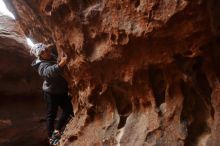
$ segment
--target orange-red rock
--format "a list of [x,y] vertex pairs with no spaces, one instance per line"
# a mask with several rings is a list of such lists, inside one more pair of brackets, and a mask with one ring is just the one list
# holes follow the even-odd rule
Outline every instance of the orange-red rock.
[[[219,2],[215,0],[206,1],[202,0],[114,0],[110,1],[104,0],[42,0],[38,1],[30,0],[7,1],[12,10],[17,13],[18,18],[26,34],[30,35],[38,41],[55,42],[60,56],[65,55],[69,58],[66,70],[66,77],[68,81],[73,99],[75,118],[68,124],[61,141],[61,145],[93,146],[104,145],[138,146],[185,145],[207,145],[218,146],[219,142],[219,101],[218,97],[219,79],[219,46],[219,32],[220,28],[219,15]],[[36,32],[37,28],[44,31]]]

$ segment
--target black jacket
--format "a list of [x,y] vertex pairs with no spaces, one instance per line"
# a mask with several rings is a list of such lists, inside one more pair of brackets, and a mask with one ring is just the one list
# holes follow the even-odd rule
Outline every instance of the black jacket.
[[47,61],[49,60],[41,60],[37,59],[33,61],[32,65],[38,72],[40,76],[44,78],[43,87],[42,86],[43,91],[50,93],[55,94],[65,93],[68,92],[68,86],[67,82],[62,76],[62,71],[59,67],[55,60]]

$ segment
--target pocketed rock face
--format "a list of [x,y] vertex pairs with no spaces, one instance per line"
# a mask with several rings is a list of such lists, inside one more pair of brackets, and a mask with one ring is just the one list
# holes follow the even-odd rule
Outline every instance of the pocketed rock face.
[[[21,22],[25,21],[24,13],[26,8],[33,10],[39,17],[35,20],[44,22],[43,28],[51,32],[51,37],[56,44],[60,56],[68,56],[68,64],[65,72],[73,99],[75,117],[69,123],[61,140],[61,145],[92,146],[106,145],[137,146],[155,146],[170,145],[180,146],[184,145],[191,146],[197,145],[216,146],[220,143],[219,106],[219,78],[220,72],[219,67],[219,38],[220,24],[219,20],[220,12],[218,8],[220,4],[218,0],[175,0],[114,0],[110,1],[104,0],[43,0],[39,1],[28,0],[7,1],[12,10],[16,11]],[[32,23],[25,23],[23,27],[26,33],[36,38],[46,34],[30,34],[39,26]],[[23,12],[17,10],[24,5]]]

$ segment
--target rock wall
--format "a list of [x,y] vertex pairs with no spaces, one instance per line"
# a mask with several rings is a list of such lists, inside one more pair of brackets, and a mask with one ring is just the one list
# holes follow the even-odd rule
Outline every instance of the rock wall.
[[41,88],[42,83],[40,78],[30,65],[34,58],[30,56],[28,47],[26,43],[25,35],[20,27],[19,23],[0,13],[0,145],[3,146],[38,146],[42,146],[47,145],[47,138],[45,114],[46,109],[43,103],[43,98],[40,98]]
[[65,72],[73,99],[75,117],[69,123],[61,140],[61,145],[92,146],[106,145],[137,146],[160,146],[164,145],[181,146],[207,145],[216,146],[220,143],[219,106],[220,85],[219,80],[219,53],[220,12],[219,10],[220,2],[216,0],[206,1],[202,0],[89,0],[12,0],[7,2],[8,7],[15,13],[22,26],[26,35],[30,35],[38,41],[49,42],[55,42],[60,56],[68,56],[68,63]]
[[0,15],[0,55],[1,53],[0,62],[0,95],[3,96],[25,96],[29,95],[38,94],[39,95],[41,88],[41,81],[38,76],[37,73],[35,73],[30,64],[34,58],[30,56],[24,33],[20,27],[19,23],[14,20],[13,20],[8,17],[1,14]]

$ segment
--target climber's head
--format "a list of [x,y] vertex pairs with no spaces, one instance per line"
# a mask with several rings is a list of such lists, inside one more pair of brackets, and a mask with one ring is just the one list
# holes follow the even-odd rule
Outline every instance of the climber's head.
[[51,57],[51,45],[46,45],[42,43],[38,43],[34,45],[31,49],[30,53],[34,55],[38,58],[40,59],[49,60]]

